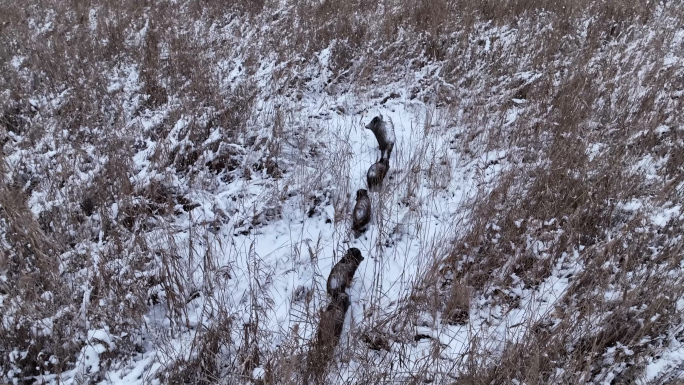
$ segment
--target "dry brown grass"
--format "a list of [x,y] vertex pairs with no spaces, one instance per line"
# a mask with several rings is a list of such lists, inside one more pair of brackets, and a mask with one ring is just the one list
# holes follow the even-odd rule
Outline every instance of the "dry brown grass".
[[[594,35],[597,25],[591,25],[589,38],[600,40],[583,48],[577,56],[578,66],[556,84],[541,80],[526,89],[523,95],[530,107],[513,128],[489,138],[491,148],[511,148],[508,158],[513,164],[491,190],[484,189],[476,200],[469,230],[460,238],[449,260],[454,264],[446,270],[455,273],[454,282],[466,282],[476,297],[493,288],[511,286],[510,273],[520,277],[525,288],[534,288],[550,276],[552,268],[562,256],[581,249],[583,271],[574,277],[555,313],[529,325],[524,338],[504,349],[500,363],[487,367],[476,366],[463,376],[470,384],[506,383],[514,379],[528,383],[567,383],[606,379],[615,374],[618,383],[632,383],[640,378],[646,358],[661,346],[658,339],[669,325],[680,323],[681,315],[674,311],[676,302],[683,294],[675,266],[681,257],[674,251],[682,248],[671,232],[679,226],[678,221],[669,222],[663,231],[639,214],[632,216],[619,208],[619,203],[636,199],[661,203],[679,201],[681,193],[672,188],[681,183],[680,172],[666,166],[658,169],[659,184],[633,167],[645,155],[658,159],[679,158],[681,146],[674,133],[656,134],[654,128],[672,121],[669,111],[680,102],[660,92],[669,83],[667,72],[651,65],[665,54],[663,41],[650,47],[649,54],[627,54],[623,66],[619,66],[609,57],[598,53],[612,38],[615,51],[645,32],[633,26],[629,32],[614,30],[627,26],[622,21],[631,17],[645,18],[640,9],[615,7],[603,9],[599,14],[613,25],[599,38]],[[620,77],[631,68],[649,68],[641,79]],[[616,346],[625,346],[629,354],[615,353],[610,363],[604,360]],[[585,66],[580,63],[593,55],[598,57],[599,66]],[[598,142],[606,147],[591,157],[587,149]],[[544,254],[530,248],[530,240],[543,242]],[[618,300],[606,300],[603,295],[608,292],[620,292]],[[448,301],[457,301],[460,295],[447,292]],[[653,254],[653,247],[659,248],[658,257],[645,257]],[[521,305],[514,301],[503,305],[515,308]],[[634,135],[642,130],[646,132],[635,141]],[[459,263],[469,256],[473,262]],[[486,349],[477,352],[486,356]]]
[[[0,3],[0,144],[2,148],[0,166],[0,271],[13,285],[0,283],[4,313],[13,315],[0,334],[0,353],[5,357],[14,349],[29,353],[19,361],[0,360],[1,373],[21,369],[21,377],[70,370],[88,329],[107,325],[113,334],[129,333],[115,353],[122,356],[141,349],[140,331],[144,316],[164,292],[166,315],[177,329],[189,323],[185,305],[197,292],[177,249],[148,243],[147,233],[160,230],[173,245],[171,223],[179,205],[186,209],[194,204],[169,182],[179,175],[194,185],[211,185],[207,173],[229,181],[263,171],[276,181],[288,170],[282,157],[285,144],[313,157],[310,141],[285,130],[300,118],[293,111],[275,111],[269,138],[256,136],[250,129],[259,97],[267,93],[249,81],[227,91],[216,63],[241,57],[248,79],[271,54],[284,64],[273,72],[272,92],[296,99],[308,86],[300,71],[322,48],[331,47],[329,92],[366,91],[422,70],[430,63],[440,62],[443,70],[405,92],[413,97],[452,112],[439,123],[451,120],[466,130],[456,145],[466,153],[505,148],[508,167],[493,185],[485,182],[473,205],[469,231],[459,235],[449,257],[433,268],[403,309],[402,318],[376,320],[370,339],[391,334],[396,344],[413,337],[407,325],[425,311],[458,325],[468,321],[473,300],[491,288],[510,287],[512,272],[530,289],[549,277],[560,257],[582,248],[583,270],[574,277],[555,314],[528,326],[523,340],[504,349],[498,366],[482,366],[477,359],[492,352],[475,340],[464,377],[472,384],[505,383],[513,379],[531,383],[583,382],[605,378],[610,367],[600,360],[612,346],[626,346],[634,355],[616,352],[613,361],[626,363],[618,380],[627,383],[639,377],[645,358],[659,348],[658,338],[681,319],[673,305],[682,295],[682,282],[669,276],[681,263],[681,242],[677,240],[678,219],[661,229],[644,225],[647,215],[623,213],[616,204],[635,198],[658,204],[681,201],[684,151],[680,129],[658,134],[658,125],[681,126],[683,74],[678,66],[662,67],[675,32],[662,24],[681,25],[681,7],[653,1],[447,0],[374,2],[300,1],[278,10],[276,2],[245,0],[223,4],[194,1],[149,4],[133,1]],[[301,377],[301,359],[305,343],[294,338],[272,352],[259,347],[267,337],[256,310],[249,326],[235,324],[230,314],[221,313],[215,326],[198,330],[192,355],[166,370],[169,382],[218,383],[227,367],[244,380],[258,364],[268,369],[264,383]],[[435,157],[424,171],[418,163],[406,191],[409,200],[425,174],[435,189],[451,165]],[[158,143],[149,160],[160,178],[140,186],[132,156],[149,141]],[[632,166],[646,156],[665,162],[653,180],[633,170]],[[335,201],[335,222],[343,222],[348,185],[337,196],[311,197]],[[110,87],[114,73],[124,83],[134,67],[140,90]],[[53,204],[37,217],[29,210],[29,199],[39,194]],[[525,103],[514,125],[505,124],[512,97]],[[363,368],[373,380],[400,377],[393,369]],[[347,172],[347,153],[340,153],[333,172],[340,181]],[[51,320],[52,334],[39,334],[30,327]],[[158,123],[144,128],[139,120],[166,111]],[[530,238],[546,245],[544,257],[526,245]],[[515,77],[525,70],[543,75],[535,81]],[[174,122],[185,116],[189,125],[174,133]],[[91,172],[93,178],[83,185],[73,176]],[[586,150],[597,143],[606,147],[593,157]],[[619,300],[605,300],[606,291],[621,293]],[[58,364],[39,362],[37,358],[53,356]],[[515,309],[516,302],[503,297],[501,304]],[[607,326],[597,331],[592,325],[598,318]],[[231,334],[237,328],[243,335],[239,344]],[[216,268],[208,258],[203,265],[210,272]],[[273,189],[285,197],[288,185]],[[662,30],[655,39],[647,36],[650,30]],[[114,203],[120,209],[117,218],[110,214]],[[16,70],[14,57],[24,57]],[[207,142],[215,129],[220,136]],[[415,381],[426,373],[412,373]]]

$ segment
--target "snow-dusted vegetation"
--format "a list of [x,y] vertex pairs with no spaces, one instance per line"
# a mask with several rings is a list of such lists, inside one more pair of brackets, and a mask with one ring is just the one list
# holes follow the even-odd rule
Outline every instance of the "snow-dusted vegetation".
[[[3,1],[0,9],[0,382],[14,384],[367,384],[389,383],[482,384],[655,384],[684,382],[684,104],[684,6],[677,1],[551,0],[300,1],[240,0],[225,3],[198,1]],[[312,368],[321,313],[332,301],[325,289],[331,268],[353,247],[364,256],[346,290],[350,303],[339,342],[323,366]],[[358,189],[367,189],[367,170],[382,157],[374,133],[364,127],[380,114],[394,126],[394,143],[382,187],[369,192],[372,219],[365,233],[352,232],[352,214]]]

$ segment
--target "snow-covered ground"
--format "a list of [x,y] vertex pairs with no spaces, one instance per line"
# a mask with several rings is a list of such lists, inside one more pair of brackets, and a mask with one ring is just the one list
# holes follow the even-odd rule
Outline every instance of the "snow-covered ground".
[[[73,370],[35,378],[45,383],[158,384],[177,366],[206,354],[200,350],[211,330],[226,326],[232,343],[220,349],[217,359],[222,368],[220,383],[245,383],[268,375],[269,365],[242,360],[255,345],[260,355],[302,362],[316,329],[320,311],[329,301],[324,285],[332,267],[351,246],[359,249],[364,257],[350,288],[351,303],[328,383],[359,383],[374,367],[389,381],[423,380],[446,384],[476,366],[493,368],[509,346],[524,343],[537,325],[552,331],[575,316],[563,314],[568,292],[591,263],[594,251],[581,245],[560,252],[551,246],[562,234],[557,218],[530,224],[535,218],[521,217],[513,222],[548,237],[528,237],[524,246],[535,264],[551,261],[548,273],[531,285],[513,272],[514,257],[489,272],[504,278],[466,295],[469,305],[466,323],[447,322],[438,306],[421,302],[439,302],[454,271],[435,272],[471,227],[473,205],[487,199],[502,173],[523,165],[514,147],[498,148],[480,137],[494,133],[503,136],[531,111],[530,102],[514,90],[552,77],[526,61],[486,92],[486,57],[494,52],[506,54],[524,40],[513,27],[476,24],[478,54],[467,74],[485,97],[468,99],[478,92],[443,80],[444,62],[426,62],[405,79],[380,86],[338,87],[331,68],[331,46],[316,53],[295,77],[303,83],[292,93],[275,92],[284,87],[274,74],[289,65],[265,55],[249,76],[238,48],[232,60],[220,60],[213,69],[223,96],[227,97],[248,83],[257,89],[255,112],[245,124],[247,133],[230,143],[224,140],[227,127],[212,127],[203,143],[193,143],[186,132],[216,111],[198,111],[196,116],[176,116],[170,106],[183,102],[170,98],[165,108],[145,109],[140,93],[144,83],[138,66],[123,64],[110,72],[106,93],[121,96],[126,129],[106,135],[137,138],[130,182],[134,189],[160,185],[192,203],[177,205],[167,222],[160,221],[141,233],[148,248],[142,255],[156,261],[163,271],[134,273],[140,281],[163,275],[167,281],[149,284],[150,307],[136,336],[114,332],[107,322],[90,323],[89,308],[97,295],[86,286],[78,314],[87,329]],[[18,146],[4,158],[8,169],[40,173],[41,164],[58,164],[65,159],[84,166],[66,177],[68,186],[90,185],[110,161],[92,144],[67,153],[70,131],[52,129],[33,148]],[[366,187],[367,169],[380,158],[376,138],[364,126],[379,113],[394,124],[396,141],[382,192],[371,193],[372,219],[369,229],[356,239],[350,230],[356,190]],[[661,354],[645,357],[643,384],[674,379],[683,373],[682,327],[673,325],[658,343]],[[612,203],[626,217],[644,215],[643,229],[651,225],[667,232],[670,222],[684,218],[681,201],[662,202],[637,198]],[[71,271],[67,261],[79,253],[90,255],[95,267],[113,244],[101,230],[90,236],[89,246],[79,245],[61,255],[59,272]],[[659,183],[669,157],[645,153],[628,168],[648,183]],[[28,208],[37,219],[65,202],[39,189],[29,194]],[[123,202],[114,202],[87,219],[77,231],[90,232],[94,222],[124,222]],[[648,135],[677,140],[682,127],[662,124],[631,137],[627,143],[635,146]],[[221,151],[237,155],[241,164],[230,172],[207,172],[207,165],[221,157]],[[30,101],[39,110],[58,109],[74,90]],[[188,157],[194,148],[200,153],[179,172],[177,163],[160,166],[160,155],[175,152]],[[390,351],[369,350],[361,337],[370,331],[388,340]],[[140,351],[122,360],[111,354],[131,338],[139,338]],[[449,106],[425,96],[441,87],[463,99]],[[630,356],[634,352],[618,343],[599,353],[609,368],[616,352]],[[234,19],[225,30],[211,27],[210,39],[232,38],[241,21]],[[498,114],[482,127],[472,127],[489,117],[462,119],[467,108]],[[586,151],[590,162],[611,148],[606,143],[593,143]],[[600,293],[607,303],[619,301],[628,290],[620,287]],[[49,316],[32,328],[36,334],[51,335],[53,318]],[[681,54],[668,53],[663,68],[681,67]],[[495,245],[502,230],[496,223],[485,224]],[[584,329],[597,334],[609,311]],[[20,73],[27,58],[15,55],[9,63]],[[620,371],[607,368],[600,383],[608,383]],[[477,263],[478,255],[464,255],[458,264]],[[622,266],[609,260],[603,267],[617,274]],[[7,134],[18,144],[30,140],[12,132]],[[22,359],[27,352],[9,352],[12,362]],[[146,23],[134,41],[143,41],[148,30]],[[672,34],[674,52],[684,33]],[[550,378],[564,378],[560,368]],[[679,299],[675,311],[684,311]],[[27,178],[24,191],[33,185]]]
[[[168,314],[164,289],[157,290],[163,301],[152,307],[141,334],[146,336],[145,351],[128,361],[116,364],[102,376],[102,383],[125,384],[154,383],[157,372],[181,358],[189,359],[193,353],[193,339],[202,327],[217,322],[219,311],[229,313],[237,325],[259,322],[260,348],[274,350],[288,340],[309,341],[315,332],[318,310],[328,303],[323,285],[332,267],[348,248],[358,247],[365,256],[350,290],[352,305],[347,315],[343,345],[349,342],[348,333],[396,311],[415,287],[420,286],[419,278],[447,254],[454,236],[466,227],[468,210],[465,205],[474,197],[479,183],[491,181],[503,165],[489,162],[506,158],[503,152],[493,152],[474,157],[457,152],[460,128],[440,120],[442,111],[422,102],[409,100],[401,84],[375,91],[377,95],[399,94],[380,105],[376,99],[347,94],[332,98],[323,88],[328,79],[326,71],[315,71],[308,92],[299,103],[283,98],[260,102],[256,109],[262,112],[253,126],[262,128],[257,135],[268,133],[274,125],[272,111],[282,109],[292,113],[283,126],[290,139],[300,139],[315,149],[316,155],[307,154],[291,142],[280,143],[279,162],[285,165],[282,178],[271,178],[265,170],[227,182],[218,178],[211,181],[211,192],[187,184],[192,182],[177,176],[160,175],[154,168],[153,155],[162,146],[180,146],[178,135],[189,123],[185,116],[175,121],[166,143],[149,141],[133,158],[137,174],[131,178],[141,187],[160,179],[199,205],[189,212],[182,212],[167,226],[147,233],[148,244],[178,253],[173,268],[188,280],[183,284],[192,291],[186,308],[180,310],[184,324]],[[351,213],[357,189],[366,188],[366,171],[379,157],[376,139],[364,126],[379,113],[394,124],[396,142],[382,192],[372,194],[372,221],[369,230],[357,239],[350,233]],[[90,331],[75,368],[69,372],[38,378],[43,381],[76,382],[100,370],[100,355],[116,347],[117,340],[126,336],[111,335],[106,328]],[[490,316],[484,315],[471,326],[446,327],[437,322],[416,328],[415,333],[434,336],[450,347],[444,354],[454,359],[466,351],[470,335]],[[111,82],[132,95],[139,89],[137,69],[130,67]],[[159,112],[135,118],[128,126],[150,129],[160,124],[167,113]],[[421,365],[419,357],[429,353],[429,343],[421,342],[412,347],[409,360]],[[31,208],[37,215],[48,208],[39,194],[32,197]],[[260,86],[267,87],[272,68],[266,66],[258,73]],[[221,68],[235,82],[240,61]],[[327,68],[328,48],[319,53],[320,67]],[[360,362],[350,361],[344,376],[352,376]],[[114,221],[119,214],[116,203],[108,211]],[[233,339],[242,341],[241,327],[236,327]],[[236,146],[252,162],[250,151]],[[216,141],[220,136],[212,134],[206,142]],[[130,117],[138,106],[130,104]],[[313,301],[304,300],[311,292]],[[424,75],[435,70],[426,68]]]
[[[449,149],[447,140],[458,128],[425,127],[425,106],[410,106],[403,100],[396,100],[381,108],[368,108],[364,114],[346,115],[333,112],[334,103],[315,104],[321,95],[311,95],[311,104],[298,112],[311,126],[325,160],[297,159],[298,154],[289,155],[295,166],[278,181],[252,174],[251,180],[240,179],[218,187],[216,193],[193,196],[201,205],[177,221],[173,227],[189,230],[176,233],[175,244],[195,286],[203,289],[202,294],[190,303],[187,310],[190,329],[160,346],[152,345],[131,368],[110,371],[105,377],[107,383],[145,383],[164,362],[190,353],[192,338],[198,325],[212,322],[216,314],[211,309],[222,308],[241,317],[237,323],[254,322],[255,306],[262,315],[261,326],[265,345],[274,348],[291,336],[293,328],[303,340],[311,339],[316,327],[312,313],[327,303],[324,283],[334,263],[351,247],[359,247],[365,259],[358,270],[350,291],[352,302],[346,323],[346,333],[356,325],[368,323],[381,312],[390,313],[410,291],[420,274],[444,254],[449,245],[441,242],[452,237],[466,219],[462,204],[474,196],[477,165],[489,159],[468,159]],[[356,240],[350,232],[350,214],[357,188],[366,188],[366,171],[380,156],[373,133],[362,126],[380,112],[394,123],[397,139],[383,192],[372,193],[373,217],[369,230]],[[240,219],[264,210],[270,198],[282,194],[285,188],[295,194],[278,203],[278,219],[249,230],[236,226]],[[227,274],[223,285],[206,291],[206,273],[201,269],[209,253],[213,264]],[[159,306],[149,316],[150,334],[164,333],[163,326],[170,326],[164,319],[163,307]],[[216,209],[237,212],[216,231],[200,224],[214,221]],[[82,350],[84,366],[96,368],[98,350],[89,347]],[[461,353],[467,340],[463,329],[452,352]],[[314,292],[312,304],[305,304],[300,293]],[[320,203],[312,207],[310,195],[315,195]],[[416,355],[425,350],[425,346],[416,346]],[[432,168],[430,179],[424,178],[428,167]],[[144,168],[144,156],[138,156],[140,163]],[[170,357],[160,351],[173,351]],[[348,373],[353,373],[353,361]],[[70,377],[65,373],[62,382]],[[336,217],[336,210],[344,215]]]
[[[273,350],[294,340],[301,345],[298,353],[306,353],[306,344],[315,334],[318,310],[326,305],[325,280],[332,267],[350,246],[359,248],[364,256],[350,290],[352,303],[345,322],[345,331],[338,351],[350,353],[350,336],[375,325],[382,317],[397,313],[414,289],[421,287],[420,279],[450,252],[452,239],[468,228],[468,205],[475,196],[479,185],[491,182],[506,164],[506,152],[492,151],[475,156],[458,153],[461,128],[440,122],[440,110],[399,96],[380,106],[371,101],[349,96],[334,98],[316,90],[307,95],[296,110],[299,117],[286,122],[285,131],[303,129],[321,155],[316,159],[300,152],[289,143],[282,143],[281,161],[290,165],[281,179],[270,178],[264,170],[228,183],[217,180],[212,194],[191,187],[186,195],[200,206],[178,216],[172,225],[173,241],[166,236],[168,229],[154,231],[148,235],[148,241],[162,248],[172,244],[188,286],[197,290],[180,317],[186,322],[174,325],[163,302],[151,308],[143,333],[148,336],[145,351],[105,372],[102,384],[135,384],[158,383],[156,373],[180,359],[189,359],[195,354],[193,340],[200,329],[218,321],[218,312],[228,312],[236,325],[259,322],[259,348]],[[397,372],[416,373],[426,369],[438,382],[459,376],[454,370],[444,373],[442,367],[459,368],[467,359],[473,340],[485,341],[493,351],[501,351],[506,344],[521,339],[529,320],[546,316],[567,286],[567,275],[580,267],[572,262],[577,256],[563,257],[551,276],[535,290],[512,289],[506,295],[520,299],[522,305],[511,312],[490,304],[484,297],[471,301],[470,320],[466,325],[449,325],[429,314],[421,314],[419,323],[408,327],[414,335],[429,336],[389,352],[370,353],[366,358],[354,353],[335,371],[346,381],[355,381],[368,360],[400,362]],[[357,189],[366,188],[366,170],[380,157],[374,135],[363,126],[379,113],[394,123],[396,142],[383,190],[371,194],[373,213],[370,229],[356,240],[350,231],[350,215]],[[99,356],[120,337],[99,329],[91,332],[73,370],[60,376],[60,383],[78,382],[83,375],[99,371]],[[149,160],[158,143],[152,143],[134,157],[138,171],[138,183],[145,184],[156,177]],[[169,139],[188,122],[181,119],[174,126]],[[243,340],[242,327],[235,327],[233,340]],[[187,190],[183,180],[175,180],[178,189]],[[266,104],[258,107],[267,112],[275,107]],[[378,93],[385,95],[396,90],[390,87]],[[338,106],[357,113],[340,113]],[[437,346],[439,360],[427,359],[434,355]],[[142,125],[154,125],[153,121],[142,121]],[[52,375],[41,380],[57,381]],[[266,119],[256,124],[271,125]]]

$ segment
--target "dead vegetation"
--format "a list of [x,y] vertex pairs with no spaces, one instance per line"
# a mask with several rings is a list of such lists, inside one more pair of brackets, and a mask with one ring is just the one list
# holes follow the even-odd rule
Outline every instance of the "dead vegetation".
[[[682,220],[675,216],[655,225],[651,216],[682,203],[684,175],[681,113],[684,72],[681,65],[667,60],[682,47],[675,26],[682,25],[682,6],[673,2],[636,1],[444,0],[387,2],[350,1],[294,2],[281,9],[277,2],[240,0],[228,6],[195,1],[149,4],[133,1],[0,3],[0,156],[0,314],[0,377],[9,381],[72,370],[91,329],[105,328],[120,338],[98,371],[142,350],[146,315],[160,307],[172,333],[182,329],[197,331],[191,352],[177,352],[160,378],[170,383],[220,383],[225,378],[252,382],[254,369],[264,367],[263,384],[301,378],[305,342],[295,330],[278,348],[265,348],[272,334],[259,325],[272,299],[259,297],[259,283],[272,278],[252,255],[250,321],[242,324],[216,302],[203,309],[217,319],[212,325],[191,325],[188,307],[193,300],[219,289],[231,274],[231,266],[217,266],[210,253],[227,252],[209,247],[211,232],[227,223],[246,233],[281,217],[278,202],[295,195],[283,179],[298,172],[286,151],[320,159],[306,126],[289,131],[297,111],[259,111],[260,102],[266,98],[300,100],[313,83],[305,70],[321,49],[330,48],[330,81],[322,87],[328,94],[365,93],[377,105],[402,97],[446,111],[437,125],[464,128],[451,142],[460,152],[476,156],[486,151],[503,150],[506,156],[483,164],[481,190],[472,204],[468,227],[455,230],[449,255],[437,263],[394,318],[378,320],[366,330],[353,330],[348,355],[364,356],[369,350],[397,352],[404,361],[402,345],[423,337],[406,327],[423,322],[425,313],[453,327],[467,326],[481,302],[511,311],[525,306],[511,289],[534,291],[570,262],[583,268],[567,272],[568,287],[550,313],[526,319],[517,339],[501,349],[473,339],[463,363],[443,363],[453,382],[474,384],[507,383],[634,382],[641,378],[646,361],[668,344],[664,336],[683,321],[676,302],[681,299]],[[198,207],[191,193],[216,187],[215,177],[225,182],[260,177],[277,187],[267,206],[233,222],[234,206],[218,207],[214,218],[192,222],[197,244],[175,246],[175,218]],[[381,366],[362,368],[369,381],[411,378],[414,382],[435,378],[433,373],[406,373],[383,357]],[[344,194],[314,191],[305,210],[317,216],[320,203],[335,200],[335,223],[343,223]],[[450,163],[437,159],[427,167],[416,164],[416,177],[427,175],[436,191]],[[397,94],[373,95],[374,88],[417,73],[426,74]],[[196,287],[186,258],[199,258],[205,286]],[[260,85],[253,82],[266,61],[276,60],[269,83]],[[142,177],[134,155],[147,150],[149,180]],[[488,170],[500,164],[505,170],[493,180],[487,179]],[[240,61],[235,78],[222,66]],[[311,327],[318,318],[308,310],[302,317]],[[228,198],[237,207],[244,198],[239,191]],[[332,160],[341,176],[349,165]],[[418,183],[407,187],[407,205]],[[254,130],[266,121],[276,122],[262,131]],[[434,357],[439,357],[440,341],[434,341]],[[624,209],[629,202],[639,202],[639,209]]]

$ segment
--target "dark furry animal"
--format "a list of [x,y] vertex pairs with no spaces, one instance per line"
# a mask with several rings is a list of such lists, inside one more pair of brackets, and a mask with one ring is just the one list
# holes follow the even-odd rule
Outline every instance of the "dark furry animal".
[[338,263],[332,268],[327,281],[327,293],[334,299],[345,292],[346,288],[350,285],[356,271],[360,264],[364,259],[359,249],[357,248],[350,248]]
[[370,333],[364,332],[361,336],[361,340],[366,343],[371,350],[382,350],[391,351],[388,339],[385,335],[378,333]]
[[371,192],[375,192],[381,190],[383,181],[389,169],[389,160],[383,157],[381,160],[372,165],[369,169],[367,173],[367,181],[368,187]]
[[371,218],[371,204],[370,199],[368,195],[368,191],[364,189],[360,189],[357,191],[356,202],[353,212],[353,220],[352,229],[357,237],[366,230]]
[[344,321],[351,302],[348,293],[339,293],[328,305],[321,313],[321,317],[319,327],[317,333],[317,342],[323,344],[330,343],[331,346],[336,346],[342,333]]
[[369,124],[365,126],[365,128],[371,130],[374,134],[378,142],[378,145],[381,152],[381,159],[385,159],[389,160],[395,141],[395,134],[393,125],[391,121],[388,122],[384,121],[382,115],[380,115],[373,118]]
[[328,365],[333,356],[333,352],[339,341],[341,336],[346,315],[351,303],[348,295],[343,292],[338,295],[321,313],[320,320],[315,339],[309,351],[308,358],[308,372],[306,377],[313,376],[315,384],[320,384],[323,378]]

